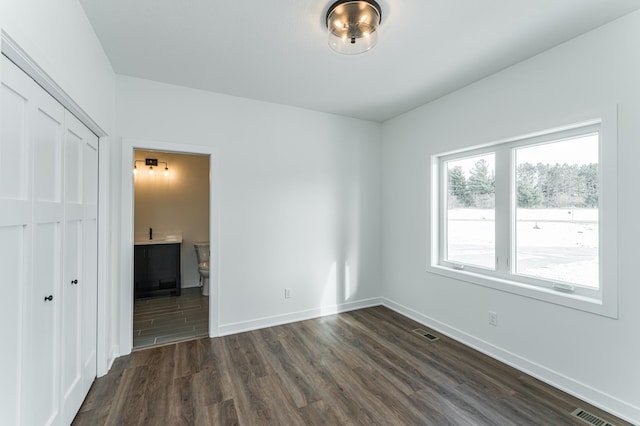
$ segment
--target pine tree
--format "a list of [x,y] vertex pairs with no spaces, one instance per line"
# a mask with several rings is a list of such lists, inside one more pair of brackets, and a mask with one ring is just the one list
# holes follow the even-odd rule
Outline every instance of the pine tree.
[[467,186],[474,206],[482,208],[491,208],[495,206],[495,176],[490,171],[488,162],[484,159],[479,159],[471,170]]
[[456,206],[469,206],[470,202],[466,178],[462,166],[456,166],[448,170],[448,191],[450,197],[454,197]]
[[523,208],[530,208],[539,206],[543,200],[538,185],[539,181],[538,177],[537,168],[529,163],[518,164],[516,173],[517,189],[517,195],[518,207]]

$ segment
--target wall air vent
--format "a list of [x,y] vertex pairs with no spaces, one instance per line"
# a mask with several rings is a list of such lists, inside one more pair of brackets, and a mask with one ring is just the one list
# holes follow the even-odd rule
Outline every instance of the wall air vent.
[[434,341],[439,339],[440,338],[420,328],[418,328],[413,330],[413,333],[417,334],[425,338],[429,341]]
[[588,424],[595,426],[615,426],[615,425],[603,419],[580,408],[578,408],[572,412],[572,416],[577,418]]

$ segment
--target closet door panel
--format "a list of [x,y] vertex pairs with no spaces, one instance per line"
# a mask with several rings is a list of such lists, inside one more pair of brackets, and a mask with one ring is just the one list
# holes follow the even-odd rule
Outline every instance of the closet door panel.
[[22,332],[23,314],[22,305],[23,301],[22,292],[26,284],[25,256],[27,248],[28,235],[26,226],[0,226],[0,271],[2,271],[2,280],[7,284],[3,286],[3,294],[0,300],[0,321],[5,325],[2,330],[3,349],[0,353],[0,372],[3,382],[0,386],[0,424],[19,424],[19,395],[16,391],[19,387],[22,356]]
[[42,425],[56,423],[59,412],[59,350],[58,341],[61,328],[57,306],[59,306],[60,248],[60,223],[41,223],[34,227],[33,274],[33,290],[27,292],[29,319],[24,331],[26,341],[23,368],[22,404],[24,424],[33,425]]
[[[66,322],[63,328],[62,353],[71,355],[63,358],[63,376],[62,423],[70,423],[81,405],[95,376],[96,319],[97,269],[91,267],[98,264],[93,254],[97,251],[97,238],[91,236],[92,229],[87,224],[85,194],[85,177],[90,171],[97,169],[97,164],[88,164],[85,160],[87,148],[96,137],[78,120],[67,111],[65,118],[64,167],[65,239],[65,272],[63,282],[63,290],[69,295],[63,301],[63,309]],[[88,246],[87,239],[96,247]],[[88,350],[93,356],[87,355]],[[86,359],[93,358],[92,362]]]
[[[81,339],[80,331],[82,326],[80,313],[81,305],[80,291],[81,279],[81,267],[82,221],[65,221],[64,254],[64,271],[62,285],[62,313],[61,378],[63,403],[81,401],[83,396],[80,391],[81,381],[81,361],[80,357]],[[64,419],[67,413],[65,411]]]
[[2,83],[0,87],[0,117],[2,117],[2,124],[0,128],[0,199],[26,200],[28,195],[27,191],[28,181],[28,142],[26,129],[30,82],[27,77],[2,55]]
[[62,163],[64,108],[40,87],[36,86],[33,98],[36,109],[29,118],[29,129],[33,151],[33,249],[30,261],[33,279],[26,289],[25,354],[22,370],[23,377],[22,414],[26,424],[54,424],[59,421],[60,401],[60,373],[61,293],[64,207],[62,200]]
[[35,200],[43,202],[61,202],[62,158],[62,125],[64,118],[64,108],[42,89],[42,95],[38,98],[39,103],[36,115],[33,120],[35,169],[34,180]]
[[21,371],[23,362],[24,298],[24,291],[30,282],[28,253],[30,253],[32,208],[29,189],[30,162],[29,157],[29,142],[27,128],[27,118],[32,107],[33,82],[27,76],[5,57],[0,54],[0,269],[3,283],[0,301],[0,324],[11,325],[0,328],[0,338],[3,348],[0,353],[0,424],[20,424],[20,395]]
[[65,132],[65,170],[64,168],[65,190],[64,194],[66,206],[73,205],[81,205],[83,196],[82,190],[83,178],[83,148],[85,141],[82,133],[86,133],[83,125],[70,113],[66,113],[65,122],[66,131]]
[[83,179],[85,191],[84,196],[85,205],[90,206],[94,209],[91,214],[91,218],[97,218],[98,192],[98,137],[91,133],[89,133],[87,142],[84,146],[84,156],[83,160],[85,164]]
[[30,165],[28,160],[29,144],[27,126],[29,111],[34,104],[30,100],[34,87],[32,81],[4,56],[0,56],[2,60],[0,70],[2,81],[0,85],[0,224],[18,224],[25,225],[30,221],[31,209],[30,195],[28,190]]

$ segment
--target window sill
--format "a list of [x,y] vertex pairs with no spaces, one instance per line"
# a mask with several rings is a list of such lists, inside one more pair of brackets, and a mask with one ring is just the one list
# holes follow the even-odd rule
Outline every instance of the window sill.
[[427,272],[443,276],[449,278],[474,284],[554,304],[616,319],[618,318],[618,304],[616,299],[610,300],[604,294],[602,299],[598,299],[570,293],[566,293],[550,289],[535,286],[516,281],[486,275],[473,272],[453,269],[449,267],[438,265],[432,265],[427,267]]

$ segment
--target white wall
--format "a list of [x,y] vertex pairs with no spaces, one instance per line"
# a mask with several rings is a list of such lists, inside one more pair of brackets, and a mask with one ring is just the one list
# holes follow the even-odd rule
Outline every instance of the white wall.
[[[221,334],[293,320],[369,303],[380,303],[380,124],[120,76],[117,80],[117,114],[118,132],[123,138],[211,146],[215,152],[212,161],[218,236],[218,265],[219,301],[219,330]],[[292,299],[284,299],[284,288],[292,288]],[[127,241],[120,241],[121,249],[127,250]],[[349,275],[345,281],[345,263]],[[127,215],[127,205],[120,208]]]
[[[116,121],[122,137],[215,146],[219,205],[221,333],[281,320],[291,320],[348,302],[376,299],[382,292],[392,306],[636,422],[640,422],[640,338],[640,288],[635,277],[636,243],[640,238],[635,158],[640,158],[640,83],[640,13],[635,13],[530,60],[384,124],[382,131],[382,199],[380,195],[380,126],[376,124],[119,76],[115,90],[113,72],[77,0],[4,0],[0,2],[0,28],[19,44],[108,134],[113,135]],[[427,274],[429,155],[480,142],[491,141],[567,123],[590,106],[619,104],[620,183],[619,240],[620,317],[614,320]],[[101,161],[102,173],[108,169],[112,177],[110,196],[114,250],[123,248],[118,232],[121,221],[120,177],[122,168],[120,143],[110,143],[112,163]],[[118,330],[117,286],[104,289],[101,308],[109,321],[104,325],[102,345],[114,355]],[[491,329],[486,322],[488,309],[499,312],[501,326]],[[122,267],[114,254],[112,264],[115,278]],[[293,299],[282,298],[283,287],[292,287]],[[384,289],[380,287],[381,246]],[[349,279],[344,281],[345,261],[348,265]],[[113,113],[117,88],[117,118]]]
[[[149,227],[153,229],[154,240],[162,235],[181,234],[183,240],[181,248],[181,287],[196,287],[201,284],[194,242],[209,242],[209,193],[209,157],[202,155],[189,155],[165,152],[135,150],[135,159],[142,161],[134,178],[134,240],[147,240],[149,236]],[[161,162],[168,162],[169,172],[165,175],[163,171],[164,165],[159,165],[151,176],[144,164],[144,158],[154,158]]]
[[[637,189],[640,142],[640,12],[636,12],[513,67],[383,124],[382,230],[383,292],[388,305],[456,337],[635,422],[640,422],[640,289],[637,277],[637,243],[640,239],[640,200]],[[430,254],[429,216],[430,160],[431,155],[571,123],[591,110],[616,104],[619,108],[619,230],[619,320],[613,319],[494,290],[428,273],[426,267]],[[488,326],[488,310],[496,311],[501,319],[498,327]]]
[[2,0],[0,4],[0,23],[4,31],[22,47],[49,76],[77,102],[90,117],[108,131],[114,128],[114,105],[115,87],[113,70],[78,0]]
[[78,0],[1,0],[0,5],[0,29],[18,45],[77,105],[82,111],[107,134],[100,141],[100,187],[101,219],[100,232],[99,310],[103,321],[99,322],[98,374],[104,374],[114,357],[104,357],[108,353],[113,354],[117,351],[113,333],[117,324],[117,316],[112,314],[115,287],[110,285],[109,263],[108,202],[109,137],[115,128],[115,74]]

